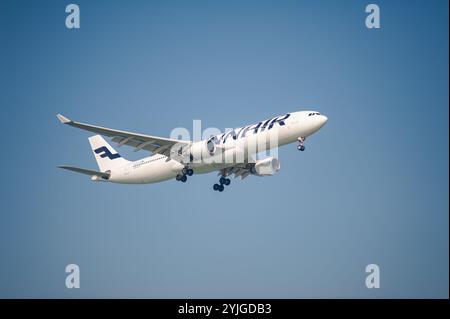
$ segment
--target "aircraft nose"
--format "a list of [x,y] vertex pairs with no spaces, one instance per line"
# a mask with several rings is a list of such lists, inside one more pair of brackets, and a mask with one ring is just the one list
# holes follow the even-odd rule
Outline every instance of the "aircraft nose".
[[317,120],[318,126],[320,128],[324,126],[328,120],[328,118],[326,116],[322,115],[320,115]]

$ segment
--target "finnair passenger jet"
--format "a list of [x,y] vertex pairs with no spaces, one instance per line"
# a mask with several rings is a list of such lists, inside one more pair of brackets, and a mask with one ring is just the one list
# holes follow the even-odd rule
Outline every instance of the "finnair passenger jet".
[[[315,111],[299,111],[278,116],[246,126],[197,142],[158,137],[75,122],[59,114],[57,116],[62,123],[99,134],[88,138],[99,168],[99,171],[63,165],[58,167],[91,176],[91,180],[130,184],[142,184],[159,182],[175,178],[177,181],[186,182],[188,176],[218,171],[220,176],[219,182],[213,185],[213,189],[222,192],[225,186],[230,184],[229,176],[234,174],[235,178],[239,176],[243,179],[250,175],[263,176],[271,176],[280,170],[280,162],[276,157],[270,157],[259,160],[255,160],[256,153],[298,141],[298,150],[305,151],[304,142],[306,138],[319,130],[327,121],[327,117]],[[134,147],[135,151],[142,150],[150,151],[152,155],[136,161],[129,161],[125,159],[108,144],[100,135],[112,137],[112,141],[118,143],[118,147],[125,145]]]

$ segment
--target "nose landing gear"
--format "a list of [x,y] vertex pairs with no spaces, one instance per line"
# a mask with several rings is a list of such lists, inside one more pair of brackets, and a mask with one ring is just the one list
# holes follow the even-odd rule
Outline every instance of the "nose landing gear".
[[305,137],[298,137],[299,146],[298,144],[297,149],[300,151],[304,151],[305,149],[304,143],[305,139]]
[[217,184],[217,183],[213,185],[213,189],[216,191],[222,192],[224,189],[224,185],[226,186],[230,185],[231,181],[230,179],[223,176],[222,176],[219,181],[219,184]]

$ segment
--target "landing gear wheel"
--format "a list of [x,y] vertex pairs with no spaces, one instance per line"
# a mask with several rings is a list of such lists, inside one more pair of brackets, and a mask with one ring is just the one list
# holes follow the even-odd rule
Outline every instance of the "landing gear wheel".
[[222,176],[219,180],[219,184],[214,184],[213,189],[218,191],[221,192],[224,190],[225,186],[230,185],[231,181],[230,179],[225,177],[226,176]]
[[187,177],[188,176],[184,175],[181,177],[181,180],[184,184],[187,180]]
[[188,168],[186,167],[185,166],[182,170],[182,174],[185,175],[187,174]]
[[299,146],[298,144],[297,148],[299,151],[304,151],[305,149],[304,143],[305,139],[304,137],[300,137],[298,138]]
[[194,172],[193,169],[189,169],[191,168],[187,169],[186,173],[188,176],[192,176]]
[[182,181],[181,180],[183,176],[182,174],[177,174],[176,176],[176,180],[178,181]]

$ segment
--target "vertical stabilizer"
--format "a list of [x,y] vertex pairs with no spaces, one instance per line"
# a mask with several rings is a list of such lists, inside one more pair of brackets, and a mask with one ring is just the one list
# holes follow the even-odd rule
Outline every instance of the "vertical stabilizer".
[[103,172],[110,170],[124,165],[129,162],[126,160],[117,152],[99,135],[94,135],[96,136],[89,137],[89,141],[99,168]]

